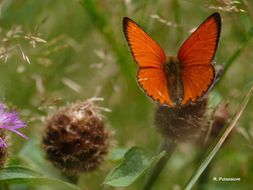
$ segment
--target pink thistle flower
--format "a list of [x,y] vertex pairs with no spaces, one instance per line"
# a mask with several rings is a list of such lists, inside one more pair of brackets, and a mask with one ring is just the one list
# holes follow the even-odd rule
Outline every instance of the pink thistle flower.
[[[18,114],[16,111],[10,112],[7,107],[3,104],[0,104],[0,128],[5,129],[6,129],[13,132],[26,139],[29,138],[22,133],[18,131],[18,129],[26,127],[26,123],[20,119]],[[1,137],[0,138],[0,148],[6,148],[7,146],[7,145]]]

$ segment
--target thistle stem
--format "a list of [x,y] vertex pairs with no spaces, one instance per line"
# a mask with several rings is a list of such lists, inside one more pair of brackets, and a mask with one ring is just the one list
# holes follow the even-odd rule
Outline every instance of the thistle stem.
[[142,190],[150,190],[154,184],[165,167],[167,163],[170,158],[176,147],[176,145],[173,140],[172,142],[170,139],[165,139],[163,143],[161,144],[159,152],[165,151],[166,152],[163,158],[161,158],[151,171],[145,182],[143,187]]
[[73,184],[77,185],[78,183],[79,178],[78,175],[66,175],[68,182]]

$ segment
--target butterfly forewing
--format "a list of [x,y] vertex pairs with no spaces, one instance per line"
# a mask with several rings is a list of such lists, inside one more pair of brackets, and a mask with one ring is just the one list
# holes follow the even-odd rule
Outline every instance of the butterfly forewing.
[[219,39],[221,27],[221,19],[219,13],[214,13],[204,21],[190,37],[184,42],[179,51],[177,56],[182,66],[182,81],[184,92],[184,96],[181,104],[185,104],[191,101],[196,101],[199,97],[203,96],[205,92],[209,89],[215,77],[214,69],[211,63],[216,51]]
[[172,105],[171,99],[169,98],[167,86],[167,80],[165,74],[163,70],[163,65],[166,59],[166,55],[160,46],[140,27],[133,21],[126,17],[123,20],[123,25],[124,33],[129,45],[134,58],[137,63],[139,67],[137,78],[138,82],[143,89],[147,94],[149,96],[153,99],[157,101],[161,104],[165,104]]
[[124,17],[123,22],[123,27],[125,36],[128,42],[135,60],[138,64],[140,68],[145,67],[163,68],[162,67],[164,62],[166,58],[166,56],[164,52],[160,46],[142,29],[133,21],[130,19],[126,17]]

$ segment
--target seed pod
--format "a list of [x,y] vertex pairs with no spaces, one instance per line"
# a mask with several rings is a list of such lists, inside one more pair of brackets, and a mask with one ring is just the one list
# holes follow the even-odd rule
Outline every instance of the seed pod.
[[76,103],[61,109],[52,116],[48,117],[42,143],[48,159],[52,162],[53,165],[59,168],[65,173],[72,174],[83,172],[88,172],[97,168],[101,164],[106,153],[109,145],[108,141],[109,133],[105,128],[104,122],[102,116],[101,116],[99,107],[95,105],[92,101],[88,100],[88,101]]

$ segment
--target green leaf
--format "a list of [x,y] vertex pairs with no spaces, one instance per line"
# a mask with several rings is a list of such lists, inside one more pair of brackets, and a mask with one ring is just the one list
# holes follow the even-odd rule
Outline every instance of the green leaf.
[[124,157],[125,153],[126,155],[127,149],[125,148],[116,148],[112,150],[108,156],[108,159],[112,161],[121,161]]
[[155,156],[152,156],[141,148],[133,147],[125,154],[123,162],[111,171],[107,176],[104,182],[104,184],[117,187],[125,187],[130,185],[140,177],[149,169],[153,166],[165,155],[165,151],[164,151],[159,154]]
[[233,118],[221,135],[220,137],[215,144],[211,149],[207,155],[201,163],[199,167],[197,168],[192,176],[185,186],[185,190],[190,190],[198,179],[202,173],[211,161],[215,155],[221,147],[228,136],[232,130],[235,126],[241,116],[247,105],[253,93],[253,85],[245,97],[238,110]]
[[0,183],[15,184],[19,183],[26,184],[33,186],[48,186],[53,188],[51,189],[56,189],[56,188],[64,190],[80,190],[80,188],[76,186],[66,182],[57,179],[49,178],[48,178],[44,176],[40,173],[30,169],[20,166],[11,166],[6,168],[2,168],[0,171]]

